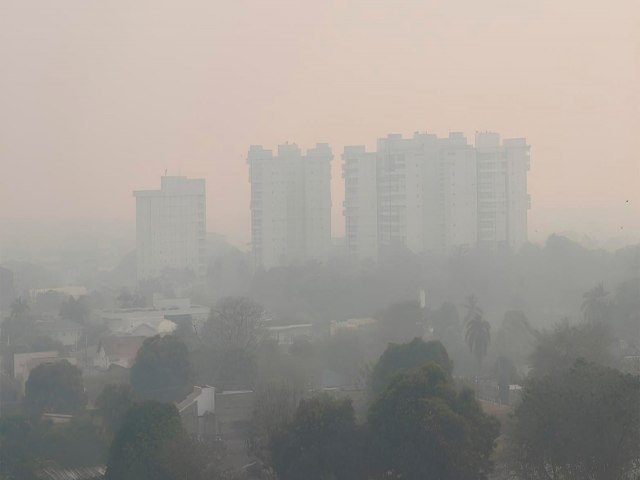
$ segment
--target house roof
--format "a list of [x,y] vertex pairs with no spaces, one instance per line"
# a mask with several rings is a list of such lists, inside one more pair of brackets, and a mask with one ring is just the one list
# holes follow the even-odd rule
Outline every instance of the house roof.
[[56,467],[46,467],[38,471],[36,476],[40,480],[95,480],[104,478],[106,470],[105,466],[95,466],[93,467],[83,467],[71,469],[63,469]]
[[103,349],[107,357],[111,360],[120,360],[124,359],[133,360],[145,339],[147,337],[141,336],[131,336],[124,335],[120,336],[106,336],[101,338],[98,350]]

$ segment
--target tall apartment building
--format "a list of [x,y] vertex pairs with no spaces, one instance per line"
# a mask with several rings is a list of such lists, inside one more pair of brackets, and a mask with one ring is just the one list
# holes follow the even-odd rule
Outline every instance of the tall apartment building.
[[478,172],[478,246],[488,248],[506,248],[517,249],[527,241],[527,211],[530,207],[530,198],[527,192],[527,173],[530,167],[529,147],[524,138],[506,139],[501,144],[499,134],[491,132],[476,133],[476,145]]
[[477,194],[475,152],[461,133],[451,133],[448,138],[439,138],[433,134],[416,133],[413,138],[404,139],[399,135],[390,135],[377,141],[377,152],[366,152],[364,147],[346,147],[343,156],[343,175],[345,179],[345,193],[344,212],[346,224],[347,249],[359,258],[376,257],[379,249],[406,248],[415,252],[445,252],[460,246],[474,246],[477,240],[476,219]]
[[331,251],[331,228],[330,163],[333,157],[330,147],[326,144],[318,144],[303,154],[296,144],[278,145],[277,155],[261,146],[251,146],[247,158],[251,188],[251,229],[254,266],[267,269],[274,267],[303,263],[310,260],[326,261]]
[[158,276],[168,269],[190,270],[198,277],[205,276],[206,258],[206,196],[204,179],[190,179],[179,176],[162,176],[160,190],[133,191],[136,201],[136,243],[137,275],[139,281]]

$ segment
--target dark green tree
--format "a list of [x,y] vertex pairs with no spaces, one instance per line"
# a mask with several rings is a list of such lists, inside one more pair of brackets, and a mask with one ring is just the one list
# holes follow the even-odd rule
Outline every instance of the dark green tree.
[[203,467],[202,460],[183,429],[178,411],[174,405],[150,401],[133,405],[128,411],[112,443],[107,464],[106,480],[170,480],[185,479],[196,480],[200,478]]
[[523,398],[515,412],[515,424],[508,440],[511,449],[510,462],[514,473],[524,480],[624,480],[637,478],[640,465],[640,377],[625,375],[616,370],[579,360],[570,368],[542,378],[530,379],[525,386]]
[[193,386],[193,372],[189,357],[189,352],[183,342],[173,335],[151,337],[146,339],[137,354],[135,362],[131,370],[131,384],[134,394],[141,399],[152,399],[160,401],[174,401],[184,398],[191,390]]
[[531,370],[530,375],[538,377],[569,369],[579,357],[603,365],[609,365],[613,364],[611,334],[608,326],[602,323],[572,325],[565,321],[550,331],[543,332],[539,337],[535,348],[531,356]]
[[478,366],[478,371],[481,372],[483,358],[487,355],[489,346],[491,341],[491,334],[490,336],[491,325],[487,321],[483,319],[481,313],[477,313],[472,319],[467,322],[466,326],[465,339],[471,352],[475,355]]
[[373,453],[370,464],[372,470],[370,478],[398,478],[417,480],[426,478],[468,480],[486,479],[492,467],[490,457],[500,428],[497,419],[484,414],[470,389],[457,393],[449,375],[438,365],[431,363],[417,371],[402,373],[394,377],[386,389],[378,395],[370,409],[369,424]]
[[52,413],[73,414],[78,413],[84,406],[87,400],[82,381],[81,371],[75,366],[70,364],[66,361],[38,365],[31,371],[25,386],[24,404],[27,411],[36,417],[44,413]]
[[450,376],[453,370],[453,363],[450,359],[446,350],[440,341],[433,341],[425,342],[419,338],[414,338],[411,342],[402,344],[389,344],[387,348],[374,367],[371,376],[371,387],[374,392],[379,392],[386,388],[393,376],[401,372],[420,368],[430,362],[435,363],[441,367],[446,374]]
[[307,400],[302,400],[290,425],[273,436],[270,443],[270,450],[273,467],[281,480],[296,480],[300,479],[319,480],[327,479],[344,480],[366,479],[363,461],[360,435],[356,426],[354,412],[349,399],[338,400],[327,394],[322,394]]
[[583,295],[583,301],[581,307],[585,322],[593,324],[607,320],[610,308],[610,303],[608,299],[609,292],[604,289],[603,283],[600,283]]
[[130,386],[126,384],[108,384],[102,391],[96,400],[95,404],[103,421],[106,430],[110,435],[114,435],[120,427],[126,413],[133,403],[133,394]]
[[81,296],[76,300],[73,296],[69,296],[67,300],[60,306],[60,317],[67,319],[79,324],[84,325],[86,324],[89,318],[90,308],[85,296]]

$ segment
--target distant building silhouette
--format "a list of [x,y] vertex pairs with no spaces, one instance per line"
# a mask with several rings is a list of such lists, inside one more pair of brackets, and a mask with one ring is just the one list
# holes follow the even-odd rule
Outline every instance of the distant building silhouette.
[[345,180],[344,210],[347,249],[358,258],[376,258],[380,250],[405,248],[416,253],[430,252],[445,253],[471,247],[506,248],[517,249],[527,241],[527,211],[529,204],[526,177],[529,166],[529,147],[524,139],[509,139],[500,144],[499,134],[486,133],[476,134],[476,146],[470,145],[462,134],[456,132],[443,139],[429,133],[417,133],[410,139],[394,134],[378,140],[376,152],[366,152],[363,146],[346,146],[343,155],[343,176]]
[[159,276],[164,270],[190,270],[197,278],[205,275],[206,249],[206,196],[204,179],[190,179],[178,176],[162,176],[160,190],[135,191],[136,203],[136,252],[138,281]]
[[260,146],[251,146],[247,158],[251,188],[251,233],[254,267],[268,269],[273,267],[304,263],[310,260],[325,261],[331,252],[331,226],[330,163],[333,157],[330,147],[326,144],[318,144],[304,155],[296,144],[278,145],[277,156]]

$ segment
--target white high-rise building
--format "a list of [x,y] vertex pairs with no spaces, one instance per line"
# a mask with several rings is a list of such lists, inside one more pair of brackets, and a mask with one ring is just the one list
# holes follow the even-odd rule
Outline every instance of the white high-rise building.
[[477,201],[475,152],[461,133],[451,133],[448,138],[439,138],[433,134],[416,133],[413,138],[405,139],[398,135],[390,135],[378,140],[376,153],[366,152],[364,147],[346,147],[343,156],[343,175],[345,179],[345,198],[344,209],[348,250],[359,258],[376,257],[379,249],[406,248],[416,253],[429,252],[443,253],[457,247],[475,246],[477,239]]
[[527,240],[527,212],[530,207],[530,198],[527,191],[527,173],[530,167],[529,147],[524,138],[505,139],[501,145],[499,133],[485,132],[476,134],[475,145],[477,154],[478,176],[478,246],[485,248],[508,248],[517,251]]
[[345,199],[343,205],[343,212],[345,219],[345,234],[347,251],[359,259],[376,259],[378,255],[377,165],[376,152],[366,152],[364,146],[347,146],[342,156],[343,162],[343,169],[342,173],[345,184]]
[[330,147],[326,144],[318,144],[303,155],[296,144],[278,145],[277,156],[261,146],[251,146],[247,158],[251,188],[251,221],[252,249],[255,267],[268,269],[273,267],[304,263],[310,260],[325,261],[331,252],[331,228],[330,163],[333,157]]
[[136,252],[138,281],[159,276],[166,270],[190,270],[198,277],[204,276],[206,259],[206,196],[204,179],[190,179],[178,176],[162,176],[160,190],[135,191],[136,205]]

